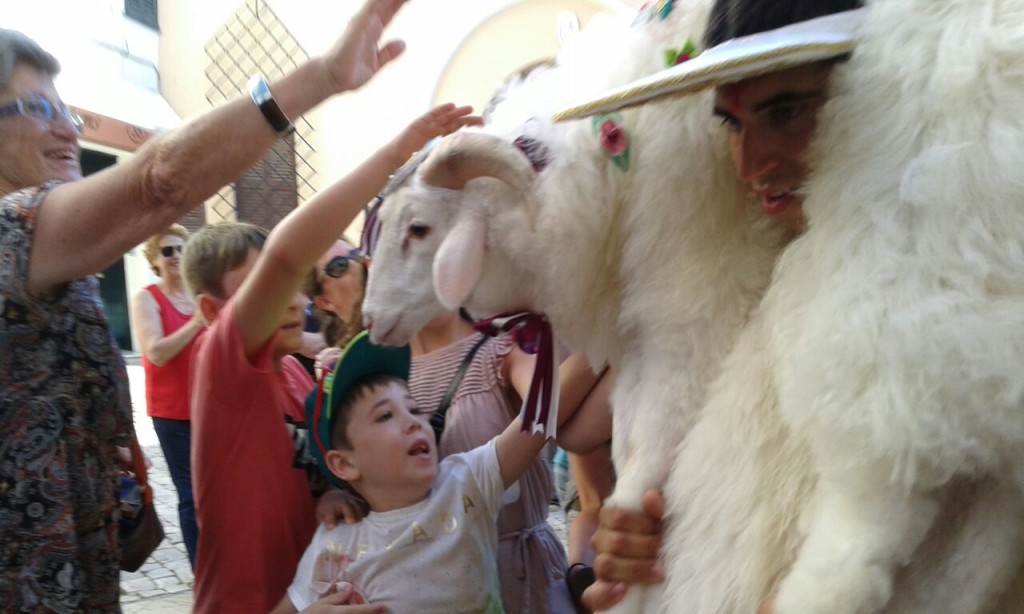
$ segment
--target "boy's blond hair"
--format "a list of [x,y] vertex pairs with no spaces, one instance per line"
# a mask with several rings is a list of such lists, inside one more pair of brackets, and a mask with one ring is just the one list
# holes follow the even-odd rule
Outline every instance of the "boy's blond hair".
[[248,257],[250,248],[262,252],[269,231],[253,224],[234,222],[222,222],[216,224],[204,226],[189,240],[184,251],[182,267],[184,279],[193,295],[206,294],[222,299],[226,299],[223,281],[225,275],[243,264]]

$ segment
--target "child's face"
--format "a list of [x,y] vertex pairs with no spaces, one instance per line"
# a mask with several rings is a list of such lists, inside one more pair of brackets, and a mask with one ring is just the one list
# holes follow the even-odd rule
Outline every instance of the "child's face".
[[[305,320],[305,307],[307,300],[304,294],[298,292],[294,297],[281,321],[278,334],[275,341],[274,356],[278,358],[297,352],[301,349]],[[238,267],[225,274],[222,280],[225,297],[221,299],[207,295],[216,305],[217,312],[237,293],[253,269],[258,259],[260,253],[257,249],[250,248],[247,259]]]
[[429,413],[420,409],[404,385],[393,382],[365,392],[352,408],[347,433],[352,448],[343,452],[358,475],[355,485],[374,511],[385,511],[414,504],[424,499],[437,473],[437,455],[434,434],[429,425]]
[[306,315],[305,306],[308,301],[306,295],[300,292],[295,294],[282,320],[275,342],[274,354],[276,358],[296,353],[302,349]]

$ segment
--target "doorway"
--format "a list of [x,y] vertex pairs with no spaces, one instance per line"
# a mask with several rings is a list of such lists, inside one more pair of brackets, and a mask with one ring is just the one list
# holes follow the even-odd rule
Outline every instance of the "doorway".
[[[111,332],[122,350],[130,351],[132,347],[125,269],[123,259],[119,259],[99,275],[101,299],[105,310]],[[83,148],[81,158],[83,176],[87,176],[111,166],[117,163],[117,156]]]

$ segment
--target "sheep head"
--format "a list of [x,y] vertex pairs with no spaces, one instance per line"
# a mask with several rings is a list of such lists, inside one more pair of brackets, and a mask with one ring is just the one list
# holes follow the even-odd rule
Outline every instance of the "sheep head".
[[501,247],[510,236],[520,240],[531,233],[536,214],[532,190],[536,175],[532,162],[513,144],[494,136],[478,133],[456,133],[439,143],[407,186],[402,187],[384,202],[379,213],[382,224],[363,306],[364,316],[374,343],[404,344],[436,315],[464,306],[476,315],[487,316],[511,309],[525,308],[522,284],[511,280],[528,278]]

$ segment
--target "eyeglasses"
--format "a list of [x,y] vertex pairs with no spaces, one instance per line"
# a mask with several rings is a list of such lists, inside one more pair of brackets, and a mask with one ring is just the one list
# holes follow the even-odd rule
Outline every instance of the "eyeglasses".
[[164,246],[160,248],[160,252],[164,258],[170,258],[176,252],[180,255],[183,250],[183,245],[173,245],[171,246]]
[[59,118],[63,119],[72,124],[76,131],[81,132],[83,121],[80,116],[63,103],[52,104],[46,97],[33,95],[19,98],[9,105],[0,107],[0,117],[23,115],[45,123],[50,123]]
[[345,275],[352,261],[362,263],[366,260],[360,249],[352,249],[347,256],[334,256],[324,267],[322,272],[329,277],[336,278],[340,278]]

